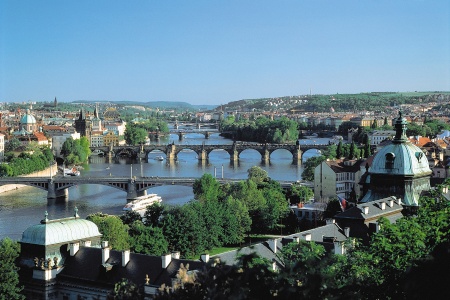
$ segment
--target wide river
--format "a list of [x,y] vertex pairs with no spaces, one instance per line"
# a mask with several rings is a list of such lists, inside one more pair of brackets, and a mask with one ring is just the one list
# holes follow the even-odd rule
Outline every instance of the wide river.
[[[84,165],[80,176],[124,176],[199,177],[206,173],[221,178],[247,179],[247,170],[253,166],[259,166],[268,172],[269,177],[276,180],[299,180],[303,170],[302,166],[292,164],[292,154],[285,150],[277,150],[271,155],[269,164],[261,163],[261,156],[257,151],[248,149],[242,152],[238,164],[231,164],[229,154],[224,151],[213,151],[210,156],[208,164],[199,163],[195,153],[188,151],[180,153],[175,163],[168,164],[166,160],[162,161],[154,159],[161,153],[151,153],[148,161],[121,159],[108,163],[104,157],[92,156],[88,164]],[[49,219],[54,219],[72,216],[76,205],[80,217],[84,218],[88,215],[97,212],[119,215],[123,213],[122,209],[126,202],[126,193],[117,189],[100,185],[87,184],[69,188],[69,195],[67,200],[47,200],[47,192],[38,188],[28,187],[0,194],[0,238],[9,237],[15,240],[20,240],[23,231],[28,227],[39,223],[47,210]],[[192,187],[166,185],[148,189],[147,193],[156,193],[162,197],[163,203],[171,205],[180,205],[193,199]],[[205,139],[203,134],[187,133],[181,142],[176,134],[162,139],[157,143],[165,145],[170,143],[181,144],[232,144],[231,140],[222,138],[216,133],[212,134],[209,139]],[[329,139],[316,138],[312,140],[300,140],[300,144],[327,144]],[[319,153],[314,150],[310,150],[303,155],[304,160]]]

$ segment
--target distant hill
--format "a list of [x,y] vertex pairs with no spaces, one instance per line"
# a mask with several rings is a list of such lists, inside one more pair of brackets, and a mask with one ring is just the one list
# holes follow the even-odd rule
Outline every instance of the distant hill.
[[136,101],[117,101],[95,100],[76,100],[71,103],[82,103],[89,104],[107,102],[111,102],[115,104],[127,106],[131,106],[132,105],[148,107],[152,108],[169,109],[176,109],[199,110],[210,110],[216,107],[215,105],[193,105],[186,102],[157,101],[142,102]]

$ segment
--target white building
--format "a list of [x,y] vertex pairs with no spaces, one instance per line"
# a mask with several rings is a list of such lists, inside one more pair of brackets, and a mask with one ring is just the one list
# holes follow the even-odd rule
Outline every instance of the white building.
[[123,121],[121,122],[109,122],[104,124],[104,129],[107,129],[105,130],[110,131],[117,132],[119,136],[123,136],[124,134],[126,124],[127,123]]
[[382,131],[378,130],[375,130],[374,132],[368,135],[370,143],[370,145],[375,146],[382,142],[383,141],[389,138],[391,138],[395,135],[395,131],[393,130],[386,130]]

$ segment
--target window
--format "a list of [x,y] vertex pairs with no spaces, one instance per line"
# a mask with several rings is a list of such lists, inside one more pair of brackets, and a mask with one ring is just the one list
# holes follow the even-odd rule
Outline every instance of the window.
[[394,153],[387,153],[385,156],[385,168],[388,169],[393,169],[394,165],[395,155]]

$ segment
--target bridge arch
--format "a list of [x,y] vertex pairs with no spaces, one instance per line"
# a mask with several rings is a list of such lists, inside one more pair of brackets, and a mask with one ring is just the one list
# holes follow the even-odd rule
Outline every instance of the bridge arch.
[[322,151],[319,149],[314,148],[310,148],[302,153],[302,161],[306,161],[308,159],[312,157],[319,156],[321,155]]
[[138,156],[138,153],[134,148],[130,147],[125,147],[127,148],[122,148],[118,149],[115,153],[115,157],[120,157],[124,156],[132,158],[134,158]]
[[249,153],[250,152],[255,152],[260,154],[260,160],[264,160],[265,154],[265,152],[263,150],[250,148],[245,148],[247,149],[241,149],[237,150],[238,155],[238,159],[242,159],[242,154],[245,152]]

